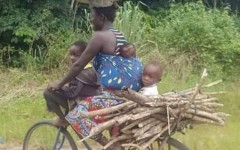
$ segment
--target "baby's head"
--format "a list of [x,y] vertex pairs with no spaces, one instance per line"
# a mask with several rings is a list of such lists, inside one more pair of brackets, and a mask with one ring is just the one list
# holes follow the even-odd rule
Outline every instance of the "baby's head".
[[119,50],[121,56],[124,57],[128,57],[126,58],[131,57],[136,57],[136,49],[134,45],[132,44],[127,43],[123,45],[122,45]]
[[87,43],[83,41],[77,41],[73,43],[72,43],[69,49],[69,51],[70,59],[71,63],[75,63],[80,57],[86,48],[87,47]]
[[153,84],[157,83],[162,80],[161,79],[163,71],[163,66],[157,61],[152,61],[148,63],[147,63],[144,68],[142,75],[142,83],[144,87],[153,85]]

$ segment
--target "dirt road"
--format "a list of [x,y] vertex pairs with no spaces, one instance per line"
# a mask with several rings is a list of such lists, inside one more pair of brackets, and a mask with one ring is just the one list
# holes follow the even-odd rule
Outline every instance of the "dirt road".
[[[1,144],[0,142],[0,150],[22,150],[22,144],[18,143],[5,143]],[[93,150],[99,150],[99,148],[102,149],[100,148],[102,147],[98,147],[94,146]],[[80,150],[84,150],[85,149],[80,148],[82,149]],[[86,148],[85,150],[88,150]]]
[[0,144],[0,150],[22,150],[22,145],[18,143],[13,143],[15,144],[11,143],[2,143],[4,144]]

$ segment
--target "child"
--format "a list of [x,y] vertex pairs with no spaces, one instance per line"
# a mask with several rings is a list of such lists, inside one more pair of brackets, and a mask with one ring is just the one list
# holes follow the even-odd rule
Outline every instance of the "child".
[[[48,110],[57,114],[59,118],[55,123],[56,126],[67,126],[68,122],[66,121],[65,116],[61,110],[60,106],[64,108],[65,108],[67,112],[69,109],[68,101],[70,100],[71,101],[75,100],[80,99],[83,97],[98,95],[99,95],[100,91],[100,82],[94,69],[92,68],[87,68],[82,71],[75,79],[68,84],[68,86],[64,86],[61,90],[55,91],[50,89],[46,89],[44,92],[44,98],[45,98]],[[71,46],[69,50],[69,52],[71,64],[75,63],[80,57],[85,49],[87,45],[87,43],[82,41],[75,41]]]
[[116,52],[116,53],[122,55],[120,56],[128,58],[131,57],[136,57],[136,49],[134,45],[132,44],[126,43],[123,45],[119,46],[117,51]]
[[[90,96],[99,95],[99,92],[100,82],[95,71],[92,67],[90,67],[85,69],[75,78],[76,79],[67,84],[69,85],[62,88],[62,89],[68,98],[69,100],[73,100],[78,99],[82,97],[86,97]],[[75,63],[80,57],[84,51],[87,45],[87,43],[82,41],[77,41],[73,43],[69,50],[69,52],[71,64]]]
[[161,64],[157,61],[151,61],[145,65],[142,75],[142,83],[143,87],[139,90],[139,94],[140,93],[147,96],[154,96],[158,95],[157,83],[161,81],[162,74],[163,72],[163,68]]
[[[157,83],[160,81],[161,81],[161,79],[163,71],[163,66],[157,61],[151,61],[145,65],[142,75],[142,83],[143,87],[138,91],[143,95],[148,96],[154,96],[158,95]],[[119,136],[120,134],[120,127],[118,123],[119,122],[116,122],[111,130],[111,136],[114,137]],[[121,96],[121,91],[119,94],[118,92],[120,91],[116,91],[116,95]]]

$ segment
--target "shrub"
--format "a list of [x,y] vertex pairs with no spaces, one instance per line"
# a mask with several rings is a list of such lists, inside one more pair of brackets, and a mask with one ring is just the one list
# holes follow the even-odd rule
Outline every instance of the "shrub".
[[194,58],[192,62],[195,66],[195,70],[198,70],[203,67],[206,67],[216,73],[222,72],[223,73],[231,74],[238,69],[238,73],[240,73],[238,64],[240,64],[239,56],[240,54],[240,35],[234,23],[235,23],[233,19],[229,14],[229,9],[227,8],[219,10],[220,9],[208,9],[201,3],[188,3],[184,5],[180,4],[175,4],[171,6],[166,17],[161,21],[163,22],[158,22],[159,26],[153,29],[151,33],[152,37],[151,38],[158,43],[161,48],[159,49],[161,53],[172,56],[172,59],[176,58],[180,55],[186,55],[192,58]]
[[63,64],[62,63],[66,54],[66,50],[70,43],[77,39],[77,36],[81,36],[83,39],[86,34],[79,34],[78,26],[73,28],[74,20],[74,15],[72,10],[71,12],[68,2],[64,0],[50,0],[52,1],[44,0],[29,1],[25,0],[10,0],[8,1],[0,0],[1,4],[0,9],[0,16],[1,14],[0,23],[0,58],[1,56],[0,63],[6,66],[17,67],[21,67],[30,70],[40,71],[47,70],[58,67]]

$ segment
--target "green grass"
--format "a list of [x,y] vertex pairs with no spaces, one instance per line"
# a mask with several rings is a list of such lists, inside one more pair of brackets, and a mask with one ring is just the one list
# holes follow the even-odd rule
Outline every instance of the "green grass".
[[[5,138],[7,142],[21,142],[28,128],[35,122],[45,119],[51,119],[55,117],[54,115],[46,111],[45,102],[42,96],[42,88],[39,89],[39,87],[46,87],[46,81],[40,80],[44,83],[38,83],[39,81],[36,79],[31,78],[31,76],[21,75],[22,72],[17,72],[17,73],[21,78],[13,81],[11,78],[15,78],[16,72],[13,73],[4,74],[9,77],[7,81],[1,80],[4,84],[8,81],[12,81],[11,87],[5,88],[6,91],[11,89],[13,97],[8,96],[10,93],[7,94],[1,93],[0,98],[0,136]],[[234,150],[239,147],[239,143],[240,135],[239,128],[240,110],[239,112],[240,104],[240,89],[237,83],[222,83],[217,86],[210,89],[214,91],[224,90],[229,92],[225,94],[217,95],[222,103],[226,105],[218,111],[223,111],[232,115],[227,121],[225,126],[205,125],[200,125],[196,126],[192,129],[187,129],[185,136],[180,133],[175,134],[174,136],[185,144],[191,149],[196,150]],[[159,89],[162,93],[173,90],[179,91],[195,86],[198,81],[199,77],[197,76],[188,76],[187,78],[181,79],[174,75],[165,74],[162,81],[159,85]],[[31,80],[31,83],[37,83],[39,84],[24,84],[24,88],[28,89],[21,94],[13,92],[20,89],[19,84],[26,83],[27,79]],[[210,83],[210,81],[215,81],[207,78],[206,83]],[[4,102],[3,97],[8,98],[10,99]],[[33,93],[35,89],[39,92]],[[19,80],[23,80],[25,82],[19,82]],[[2,73],[1,77],[5,76]]]
[[7,141],[10,140],[19,140],[23,139],[25,133],[32,123],[38,121],[42,119],[48,119],[51,117],[50,114],[46,112],[44,100],[40,96],[38,97],[27,98],[23,96],[23,97],[16,99],[13,101],[8,103],[1,106],[0,113],[1,114],[0,118],[1,126],[0,135],[6,139]]
[[[215,86],[205,90],[206,91],[226,91],[226,94],[222,94],[216,95],[224,106],[224,107],[218,110],[224,112],[231,114],[232,116],[228,118],[224,126],[206,125],[197,125],[192,129],[185,129],[185,135],[178,133],[175,134],[174,137],[181,141],[191,149],[194,150],[235,150],[239,148],[239,144],[240,134],[239,130],[240,110],[239,112],[240,106],[240,91],[239,82],[235,83],[227,82],[223,82]],[[162,93],[173,90],[178,92],[184,89],[190,88],[195,86],[198,81],[200,76],[193,75],[187,74],[184,79],[178,79],[179,76],[172,72],[165,75],[162,81],[158,86],[159,90]],[[207,84],[219,79],[218,77],[211,77],[206,79],[204,83]]]
[[200,125],[196,126],[192,129],[190,129],[186,131],[186,135],[177,134],[175,137],[180,140],[185,144],[191,149],[196,150],[235,150],[239,148],[239,143],[240,135],[239,128],[240,110],[239,112],[240,104],[240,90],[238,89],[223,95],[218,96],[220,100],[224,105],[223,109],[221,110],[232,115],[226,122],[225,126],[204,125]]

